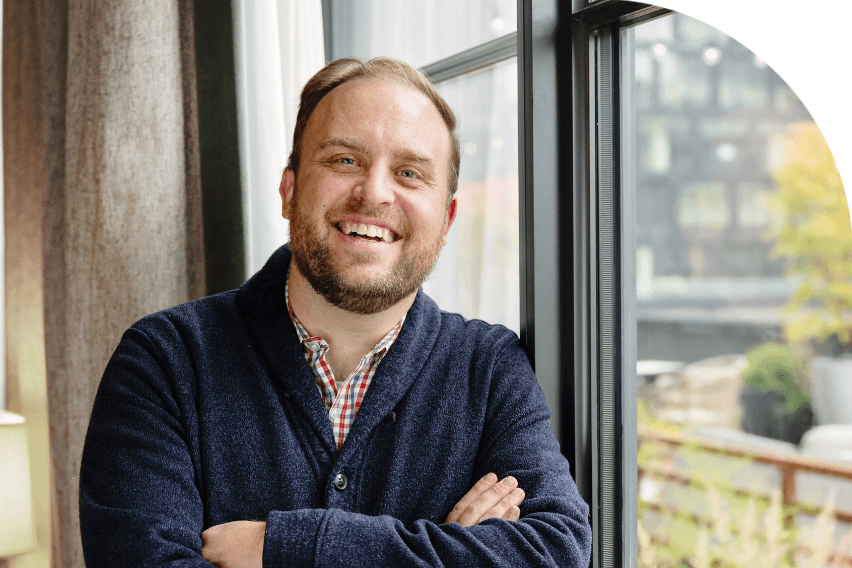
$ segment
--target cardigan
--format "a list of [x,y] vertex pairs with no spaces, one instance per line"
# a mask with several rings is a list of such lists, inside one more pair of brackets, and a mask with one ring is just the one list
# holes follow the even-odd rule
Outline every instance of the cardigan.
[[[397,339],[381,363],[343,446],[337,449],[328,415],[286,309],[283,289],[291,255],[286,246],[276,251],[264,267],[238,290],[207,297],[147,316],[126,331],[106,368],[96,396],[82,456],[79,505],[82,543],[87,566],[211,566],[201,557],[201,532],[211,526],[235,520],[266,520],[263,566],[333,567],[418,566],[538,566],[587,567],[592,543],[587,507],[576,488],[549,422],[550,411],[516,334],[505,328],[443,312],[420,289]],[[490,518],[472,527],[443,522],[456,502],[487,472],[515,476],[526,494],[518,522]]]

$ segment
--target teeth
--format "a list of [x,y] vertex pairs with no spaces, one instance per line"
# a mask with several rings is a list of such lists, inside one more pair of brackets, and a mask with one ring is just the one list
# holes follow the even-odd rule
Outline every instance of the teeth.
[[381,239],[384,242],[392,242],[395,240],[393,232],[386,228],[373,225],[359,224],[344,221],[344,222],[339,223],[340,230],[345,234],[355,233],[359,235]]

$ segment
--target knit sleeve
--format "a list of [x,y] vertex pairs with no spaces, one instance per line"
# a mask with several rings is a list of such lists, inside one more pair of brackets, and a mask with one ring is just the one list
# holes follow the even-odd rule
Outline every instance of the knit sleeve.
[[476,479],[491,471],[515,476],[527,495],[521,506],[521,517],[517,522],[489,519],[471,527],[463,527],[457,523],[437,523],[421,520],[406,524],[388,515],[371,516],[335,509],[322,510],[274,511],[268,517],[263,566],[347,566],[351,567],[404,566],[573,567],[588,567],[590,558],[591,532],[588,521],[588,507],[579,494],[569,472],[568,462],[561,454],[549,421],[550,412],[526,356],[515,340],[495,361],[492,369],[487,418],[476,462]]
[[167,566],[195,567],[210,566],[201,556],[204,511],[185,424],[180,418],[184,411],[143,333],[131,328],[126,334],[107,366],[96,396],[82,456],[79,509],[82,542],[86,565],[90,567]]

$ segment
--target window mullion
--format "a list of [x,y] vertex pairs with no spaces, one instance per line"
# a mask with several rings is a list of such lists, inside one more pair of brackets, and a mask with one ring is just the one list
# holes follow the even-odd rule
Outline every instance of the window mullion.
[[[564,39],[560,34],[559,18],[561,6],[558,0],[547,2],[521,0],[518,5],[519,187],[520,243],[521,339],[534,366],[539,383],[553,413],[550,421],[567,457],[573,458],[575,443],[572,420],[565,420],[574,405],[573,346],[573,248],[570,244],[573,237],[573,212],[570,135],[571,113],[570,104],[560,109],[558,93],[566,88],[570,91],[570,73],[559,71],[569,65],[558,52],[557,47]],[[572,459],[572,466],[576,471],[577,465]]]
[[634,566],[636,553],[636,456],[635,331],[626,327],[632,325],[632,288],[633,260],[623,253],[633,249],[625,244],[625,238],[634,233],[628,214],[633,210],[621,185],[621,114],[620,49],[619,27],[615,25],[599,28],[595,38],[593,67],[595,74],[594,122],[595,164],[594,200],[597,208],[596,215],[596,280],[591,283],[597,291],[597,333],[590,340],[597,343],[591,352],[597,359],[597,374],[591,378],[597,381],[597,486],[600,492],[594,504],[599,508],[598,518],[593,520],[599,536],[596,565],[603,568]]

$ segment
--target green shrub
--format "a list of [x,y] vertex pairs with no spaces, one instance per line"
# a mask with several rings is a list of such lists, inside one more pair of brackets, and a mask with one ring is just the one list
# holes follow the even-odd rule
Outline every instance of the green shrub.
[[786,414],[792,414],[802,407],[810,407],[810,397],[805,385],[803,368],[788,346],[774,343],[767,343],[750,351],[747,355],[749,365],[742,375],[742,384],[763,391],[780,393],[784,398],[783,408]]

